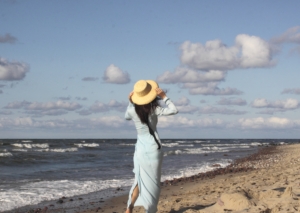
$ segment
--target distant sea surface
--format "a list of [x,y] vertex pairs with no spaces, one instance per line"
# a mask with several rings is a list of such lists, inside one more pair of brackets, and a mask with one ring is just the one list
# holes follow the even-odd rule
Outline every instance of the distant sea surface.
[[[94,192],[103,193],[107,197],[114,195],[108,192],[120,187],[128,189],[133,182],[134,174],[132,173],[134,148],[136,139],[55,139],[51,140],[43,139],[24,139],[12,140],[0,139],[0,212],[12,210],[19,207],[36,204],[49,200],[55,200],[64,196],[68,197],[87,194]],[[277,140],[225,139],[211,140],[199,139],[170,139],[168,140],[162,140],[163,145],[164,157],[162,171],[162,181],[170,179],[194,175],[202,172],[206,172],[214,169],[213,165],[218,164],[224,167],[230,164],[234,159],[241,158],[254,153],[261,147],[273,144],[281,144],[298,143],[300,140]]]

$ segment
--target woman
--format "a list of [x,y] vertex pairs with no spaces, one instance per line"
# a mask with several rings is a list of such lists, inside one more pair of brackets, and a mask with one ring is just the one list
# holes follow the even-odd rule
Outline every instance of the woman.
[[[133,171],[135,174],[135,179],[130,191],[128,200],[126,213],[132,213],[133,207],[136,206],[144,206],[147,213],[156,213],[160,192],[160,184],[162,159],[163,155],[161,149],[161,143],[156,128],[158,115],[159,116],[175,115],[178,111],[173,103],[159,87],[155,81],[149,80],[139,80],[134,86],[134,90],[129,95],[129,104],[124,117],[128,120],[133,120],[137,131],[137,142],[135,146],[134,161],[134,167]],[[159,107],[157,95],[164,101],[168,108]]]

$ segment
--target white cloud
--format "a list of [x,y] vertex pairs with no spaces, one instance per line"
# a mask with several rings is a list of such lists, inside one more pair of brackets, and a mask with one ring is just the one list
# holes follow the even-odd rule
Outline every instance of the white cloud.
[[221,81],[225,80],[226,72],[217,70],[209,70],[208,72],[200,71],[193,70],[185,68],[178,68],[173,72],[167,71],[161,75],[156,78],[157,82],[162,83],[187,83],[208,82],[217,81]]
[[158,127],[161,128],[184,128],[182,129],[189,128],[218,128],[223,127],[225,126],[224,121],[223,121],[220,119],[202,118],[204,119],[189,119],[185,117],[179,116],[174,116],[170,117],[159,117]]
[[247,105],[247,101],[240,98],[239,99],[235,98],[221,98],[217,103],[217,104],[222,105],[235,105],[242,106]]
[[0,43],[8,43],[12,44],[16,42],[18,40],[16,38],[8,33],[3,36],[0,35]]
[[268,42],[256,36],[251,36],[244,34],[236,35],[235,43],[232,47],[228,47],[219,40],[207,41],[205,45],[198,43],[194,43],[187,41],[182,44],[180,48],[182,52],[181,55],[181,60],[182,64],[188,67],[179,67],[173,72],[167,71],[157,77],[157,82],[162,83],[173,84],[178,83],[184,85],[181,87],[189,89],[189,93],[193,95],[241,95],[243,92],[235,88],[228,87],[226,88],[221,88],[217,85],[221,82],[224,81],[227,73],[226,70],[268,67],[275,65],[275,63],[272,58],[272,47]]
[[104,112],[109,111],[109,108],[107,104],[100,102],[96,102],[90,107],[90,111],[95,112]]
[[186,113],[191,114],[197,112],[199,109],[200,108],[195,106],[189,105],[185,106],[176,106],[180,114],[181,113]]
[[237,89],[233,88],[220,88],[217,86],[220,82],[225,80],[226,75],[226,71],[212,70],[206,72],[193,70],[185,68],[177,68],[173,73],[168,71],[157,77],[157,82],[162,83],[177,83],[182,84],[182,87],[189,89],[189,93],[193,95],[239,95],[243,93]]
[[236,44],[241,47],[240,67],[245,68],[266,67],[272,66],[276,63],[272,60],[272,52],[271,47],[268,42],[267,42],[260,38],[255,36],[250,36],[245,34],[241,34],[236,37]]
[[241,68],[250,68],[267,67],[272,66],[276,63],[272,59],[272,49],[268,42],[256,36],[252,36],[244,34],[236,35],[235,43],[232,47],[228,47],[219,40],[215,40],[209,41],[204,45],[200,43],[192,43],[189,41],[184,42],[181,46],[181,62],[187,65],[192,68],[200,70],[231,70]]
[[241,111],[232,109],[224,108],[223,106],[223,108],[208,106],[204,106],[206,107],[201,107],[199,111],[202,114],[218,114],[235,115],[239,115],[244,114],[247,112],[245,111]]
[[292,47],[290,51],[292,53],[296,52],[296,53],[300,54],[300,26],[294,26],[296,27],[289,28],[287,31],[280,35],[272,38],[270,41],[270,43],[274,46],[272,46],[274,50],[279,51],[280,51],[281,45],[286,44],[292,44],[297,46]]
[[96,81],[99,79],[96,77],[86,77],[82,78],[82,81]]
[[75,97],[76,100],[82,101],[86,101],[87,99],[87,97]]
[[279,109],[273,109],[267,108],[269,109],[262,110],[256,113],[259,114],[265,114],[272,115],[279,112],[284,112],[287,110]]
[[3,128],[20,127],[30,127],[34,126],[34,120],[29,117],[11,119],[2,117],[1,119],[0,117],[0,127]]
[[29,66],[27,64],[19,62],[9,62],[9,61],[5,59],[0,57],[0,80],[10,81],[21,80],[25,78],[26,74],[29,70]]
[[67,97],[58,97],[59,100],[66,101],[71,100],[71,97],[69,96]]
[[240,50],[236,46],[228,47],[219,40],[213,40],[211,41],[207,41],[205,45],[203,45],[200,43],[192,43],[189,41],[184,42],[181,46],[182,55],[181,56],[181,62],[193,68],[201,70],[229,70],[237,68],[240,60],[236,57]]
[[272,117],[268,118],[258,117],[256,118],[242,118],[238,121],[241,128],[246,129],[280,129],[295,128],[299,128],[300,124],[300,121],[298,120],[293,121],[286,118]]
[[282,92],[282,94],[295,94],[300,95],[300,88],[294,88],[292,89],[284,89]]
[[275,101],[269,101],[263,98],[258,98],[260,99],[256,99],[251,103],[252,107],[257,108],[274,108],[288,110],[295,109],[299,108],[299,104],[298,100],[294,99],[279,100]]
[[118,67],[113,64],[109,65],[111,66],[108,66],[104,73],[103,80],[108,83],[123,84],[129,83],[130,82],[130,78],[129,74],[123,71]]
[[193,113],[198,111],[199,109],[199,107],[194,106],[190,105],[190,101],[189,99],[185,97],[181,97],[180,99],[174,102],[174,103],[176,107],[179,111],[181,113]]
[[16,102],[12,102],[7,104],[4,108],[9,109],[20,109],[29,105],[30,103],[31,102],[23,101],[21,102],[17,101]]
[[27,110],[23,112],[26,114],[30,114],[35,117],[39,117],[47,115],[50,116],[56,116],[66,114],[69,112],[67,111],[73,111],[82,108],[80,104],[72,102],[70,102],[59,100],[60,101],[52,102],[44,102],[46,103],[38,102],[29,102],[25,101],[19,102],[18,101],[9,103],[3,108],[10,109],[22,109]]
[[111,127],[118,128],[125,125],[126,120],[123,119],[125,118],[121,118],[117,116],[106,116],[108,117],[104,117],[94,118],[90,119],[91,124],[98,126],[96,125]]
[[274,43],[278,44],[287,43],[299,43],[300,45],[300,26],[296,26],[291,28],[290,28],[285,32],[279,36],[277,36],[271,39],[271,42]]
[[82,107],[80,104],[73,102],[69,102],[58,100],[60,101],[52,102],[47,102],[43,103],[35,102],[31,103],[25,107],[28,110],[49,110],[58,109],[62,109],[70,111],[73,111],[81,108]]
[[197,88],[196,85],[190,84],[184,84],[184,87],[189,88],[189,93],[193,95],[199,95],[197,94],[206,95],[239,95],[243,93],[243,92],[235,88],[229,88],[231,87],[224,88],[220,88],[214,83],[209,83],[207,84],[199,85]]
[[30,129],[32,130],[37,129],[54,130],[52,129],[65,131],[72,130],[80,130],[78,129],[86,130],[95,129],[101,127],[111,130],[111,128],[118,128],[123,127],[128,128],[126,127],[133,125],[128,123],[127,123],[125,119],[117,116],[107,116],[105,117],[94,118],[88,119],[81,119],[69,120],[63,119],[43,120],[39,120],[28,117],[14,118],[15,119],[7,118],[0,118],[0,129],[9,129],[13,130],[21,128],[24,129]]
[[10,111],[0,111],[0,115],[11,115],[13,113]]
[[174,102],[175,105],[178,106],[185,106],[189,105],[190,101],[189,99],[183,96],[183,98],[182,96],[179,100],[175,101]]
[[48,116],[56,116],[63,115],[68,113],[68,111],[63,109],[52,109],[48,110],[29,110],[25,111],[26,114],[30,114],[35,117],[39,117],[47,115]]
[[[123,102],[119,102],[115,100],[111,100],[108,104],[103,103],[98,101],[93,104],[89,109],[91,113],[106,112],[106,111],[115,110],[122,112],[125,112],[126,106],[127,108],[128,103]],[[81,114],[84,115],[84,113],[89,114],[85,111]]]

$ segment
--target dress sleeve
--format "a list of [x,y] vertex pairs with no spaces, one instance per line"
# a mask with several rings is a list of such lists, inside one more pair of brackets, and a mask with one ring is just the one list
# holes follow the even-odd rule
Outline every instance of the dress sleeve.
[[177,108],[175,106],[171,100],[167,97],[166,96],[163,100],[167,106],[166,108],[165,108],[158,106],[155,111],[155,114],[159,116],[165,116],[177,114],[178,112]]
[[129,112],[131,108],[135,107],[134,106],[130,101],[127,108],[127,109],[125,113],[125,119],[127,120],[131,120],[132,118],[132,117]]

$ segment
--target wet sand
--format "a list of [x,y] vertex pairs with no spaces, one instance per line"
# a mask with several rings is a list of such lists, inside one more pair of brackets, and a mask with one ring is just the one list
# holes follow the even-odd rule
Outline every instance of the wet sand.
[[[225,212],[238,213],[251,212],[255,213],[300,212],[300,144],[292,144],[294,145],[272,146],[264,148],[259,152],[248,157],[237,160],[229,166],[225,168],[218,168],[219,165],[213,165],[217,168],[213,171],[205,173],[200,173],[194,176],[166,181],[162,184],[162,190],[158,207],[158,212],[167,213],[210,213]],[[115,197],[109,200],[101,199],[85,200],[79,208],[72,209],[72,212],[87,213],[97,212],[110,213],[121,213],[125,212],[128,192],[118,188]],[[29,212],[65,212],[66,208],[55,208],[55,210],[49,205],[38,208],[32,208]],[[138,213],[146,211],[141,207],[135,207],[133,212]],[[62,198],[63,202],[70,202],[68,198]],[[119,197],[118,194],[126,194]]]

